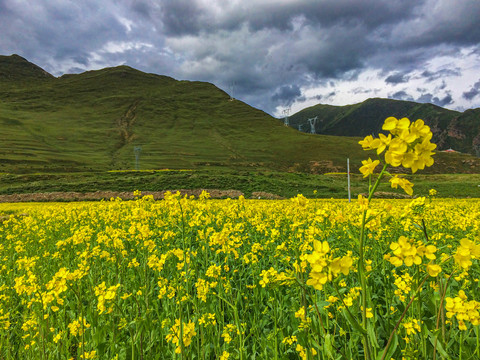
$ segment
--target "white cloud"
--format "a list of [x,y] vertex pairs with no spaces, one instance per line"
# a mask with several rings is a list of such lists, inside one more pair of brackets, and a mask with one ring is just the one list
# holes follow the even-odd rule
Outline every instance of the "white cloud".
[[125,29],[126,29],[127,33],[130,33],[135,24],[134,21],[133,21],[121,16],[120,16],[117,18],[119,22],[123,25],[124,25]]
[[100,51],[102,53],[122,53],[133,50],[143,50],[153,48],[152,44],[140,42],[130,42],[114,41],[110,41],[104,45]]

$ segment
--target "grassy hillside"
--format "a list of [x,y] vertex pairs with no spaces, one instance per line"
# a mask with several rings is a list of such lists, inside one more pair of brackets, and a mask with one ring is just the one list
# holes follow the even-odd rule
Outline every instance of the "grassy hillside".
[[[169,77],[143,73],[126,66],[117,67],[54,78],[37,66],[18,56],[0,57],[0,173],[104,172],[110,170],[133,169],[135,165],[134,146],[141,146],[139,169],[179,169],[245,171],[251,170],[318,173],[345,171],[347,157],[351,158],[352,170],[357,169],[366,155],[358,144],[358,138],[306,134],[284,126],[282,122],[238,100],[231,101],[229,95],[211,84],[203,82],[178,81]],[[456,154],[439,154],[436,165],[428,171],[435,173],[452,172],[480,172],[478,159]],[[354,106],[349,109],[352,122],[355,117]]]
[[[359,158],[359,151],[354,148],[357,139],[306,135],[285,127],[276,119],[239,101],[230,101],[230,97],[212,84],[201,82],[177,81],[168,77],[142,73],[126,66],[106,69],[41,81],[27,74],[19,81],[3,81],[0,90],[0,123],[1,129],[0,172],[37,172],[86,170],[132,169],[134,165],[134,146],[141,146],[140,165],[142,169],[217,167],[223,168],[310,169],[314,161],[327,161],[327,168],[333,170],[335,164],[343,164],[347,156]],[[1,57],[0,65],[12,57]]]
[[49,80],[53,80],[55,78],[50,74],[36,65],[21,57],[15,54],[10,56],[0,56],[0,85],[4,86],[19,85],[34,82]]
[[422,104],[414,102],[374,98],[355,105],[341,106],[316,105],[305,109],[293,115],[289,118],[291,126],[297,129],[301,127],[303,131],[310,131],[308,119],[317,116],[316,133],[343,136],[359,136],[363,137],[370,134],[376,134],[380,131],[384,120],[390,116],[411,118],[411,120],[422,119],[431,127],[434,134],[433,141],[437,144],[439,149],[443,150],[451,148],[464,153],[480,156],[480,109],[467,110],[463,113],[446,109],[430,104]]

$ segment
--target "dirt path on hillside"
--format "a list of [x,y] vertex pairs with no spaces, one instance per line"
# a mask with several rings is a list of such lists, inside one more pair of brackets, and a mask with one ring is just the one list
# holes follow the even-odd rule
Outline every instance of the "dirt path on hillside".
[[[83,193],[77,192],[61,192],[39,193],[14,194],[0,195],[0,203],[27,202],[43,202],[66,201],[96,201],[104,199],[109,200],[113,198],[120,198],[124,200],[131,200],[135,198],[132,192],[101,191]],[[164,195],[167,191],[174,193],[178,191],[183,195],[198,197],[203,190],[207,191],[212,198],[236,198],[245,194],[238,190],[201,189],[181,189],[177,190],[169,190],[154,192],[144,191],[141,196],[149,195],[153,195],[154,199],[163,199]],[[282,197],[274,194],[263,192],[253,192],[251,198],[259,199],[281,199]]]

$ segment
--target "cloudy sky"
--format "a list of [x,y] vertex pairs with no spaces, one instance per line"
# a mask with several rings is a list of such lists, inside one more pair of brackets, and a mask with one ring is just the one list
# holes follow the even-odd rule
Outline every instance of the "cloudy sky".
[[143,71],[171,76],[177,79],[208,81],[253,106],[280,117],[287,107],[293,113],[317,103],[340,105],[356,103],[372,97],[379,97],[427,102],[457,110],[480,107],[480,0],[73,0],[0,0],[0,55],[18,54],[57,76],[124,64]]

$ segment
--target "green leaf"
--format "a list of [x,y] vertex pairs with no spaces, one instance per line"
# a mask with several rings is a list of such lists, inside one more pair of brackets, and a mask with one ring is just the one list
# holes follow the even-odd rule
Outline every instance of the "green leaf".
[[[395,352],[398,346],[398,335],[395,333],[393,336],[392,341],[388,349],[385,357],[383,358],[386,360],[390,360]],[[382,358],[382,356],[385,350],[378,354],[376,360],[381,360]]]
[[356,319],[355,320],[349,311],[347,311],[344,307],[343,312],[344,316],[347,320],[351,326],[352,326],[364,336],[368,334],[367,333],[365,329],[358,323]]
[[420,230],[423,230],[423,226],[420,225],[414,222],[413,221],[413,226]]
[[347,227],[346,230],[347,233],[355,242],[357,245],[359,242],[359,234],[355,234],[351,231],[350,227]]
[[380,347],[377,341],[377,336],[373,325],[370,321],[367,325],[367,330],[368,336],[372,345],[376,348],[378,349]]
[[332,339],[331,334],[326,334],[324,338],[324,342],[323,347],[324,351],[330,359],[332,359],[334,358],[333,351]]
[[316,304],[318,308],[318,309],[322,309],[326,306],[330,305],[331,303],[327,301],[326,301],[321,300],[316,303]]
[[441,339],[440,333],[440,329],[437,329],[433,331],[433,332],[427,329],[428,335],[428,337],[432,345],[435,347],[435,339],[436,341],[436,349],[444,358],[449,359],[450,359],[450,357],[445,350],[443,345],[443,341]]

